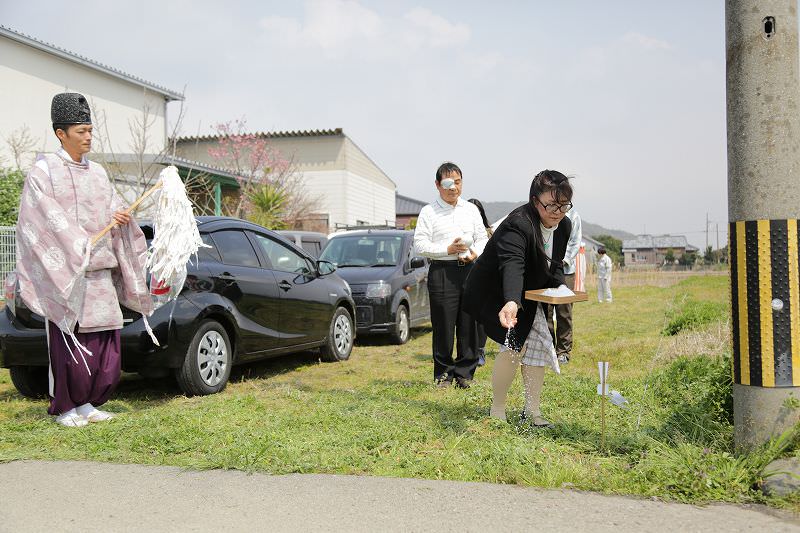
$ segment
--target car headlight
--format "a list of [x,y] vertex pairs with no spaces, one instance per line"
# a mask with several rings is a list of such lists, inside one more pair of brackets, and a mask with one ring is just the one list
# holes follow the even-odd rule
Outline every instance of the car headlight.
[[390,296],[391,292],[391,285],[381,282],[376,284],[368,284],[366,291],[366,297],[371,298],[382,298]]

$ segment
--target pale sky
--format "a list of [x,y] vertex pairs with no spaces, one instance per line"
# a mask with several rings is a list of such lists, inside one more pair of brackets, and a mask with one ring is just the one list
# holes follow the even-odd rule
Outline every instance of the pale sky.
[[716,246],[715,222],[720,225],[720,245],[725,245],[727,218],[724,4],[713,0],[408,1],[333,0],[275,1],[36,1],[0,0],[0,22],[8,27],[185,94],[186,117],[181,134],[208,133],[212,124],[245,117],[251,131],[342,128],[397,184],[399,193],[430,202],[435,196],[434,171],[442,161],[455,161],[464,171],[464,197],[492,201],[525,201],[533,174],[549,167],[574,176],[575,204],[582,216],[593,223],[633,232],[685,234],[698,248],[704,248],[706,212],[711,220],[709,243]]

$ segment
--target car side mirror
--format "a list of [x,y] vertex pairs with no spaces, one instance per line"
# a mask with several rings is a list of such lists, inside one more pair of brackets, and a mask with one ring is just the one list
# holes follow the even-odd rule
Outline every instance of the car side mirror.
[[336,265],[329,261],[323,260],[318,260],[317,263],[317,269],[320,275],[322,276],[330,274],[336,271]]
[[410,263],[410,267],[413,269],[422,268],[425,266],[425,259],[422,257],[417,256],[412,258]]

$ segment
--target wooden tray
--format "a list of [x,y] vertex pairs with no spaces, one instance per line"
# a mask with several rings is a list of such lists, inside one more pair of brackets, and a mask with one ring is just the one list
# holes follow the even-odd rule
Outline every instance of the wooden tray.
[[560,296],[562,297],[546,296],[541,294],[547,289],[540,289],[538,290],[529,290],[524,293],[527,300],[539,301],[551,304],[564,304],[584,301],[588,301],[588,296],[586,292],[575,291],[575,296]]

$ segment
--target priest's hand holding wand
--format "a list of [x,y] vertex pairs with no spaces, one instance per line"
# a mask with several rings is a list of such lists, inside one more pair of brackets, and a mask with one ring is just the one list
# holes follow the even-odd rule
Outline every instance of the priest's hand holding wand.
[[124,211],[118,211],[113,214],[113,219],[118,225],[123,226],[129,223],[131,219],[130,215]]

